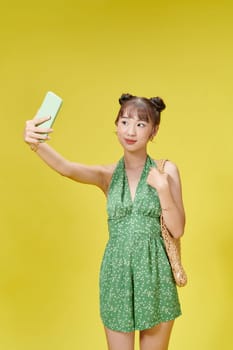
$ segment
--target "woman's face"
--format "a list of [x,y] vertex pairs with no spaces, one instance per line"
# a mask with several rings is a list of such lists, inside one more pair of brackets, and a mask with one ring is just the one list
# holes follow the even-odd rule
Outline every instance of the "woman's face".
[[117,125],[117,133],[119,141],[125,150],[133,151],[137,151],[142,149],[146,149],[148,141],[154,137],[159,127],[154,127],[151,121],[140,120],[137,115],[130,116],[125,113],[119,119]]

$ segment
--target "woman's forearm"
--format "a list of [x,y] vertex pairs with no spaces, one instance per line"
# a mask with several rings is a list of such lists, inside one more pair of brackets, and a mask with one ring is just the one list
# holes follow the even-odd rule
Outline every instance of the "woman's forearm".
[[30,120],[26,122],[26,126],[24,132],[24,140],[30,147],[47,165],[58,173],[71,179],[81,183],[90,184],[98,186],[105,193],[108,186],[109,169],[104,166],[90,166],[70,161],[66,159],[62,156],[45,142],[50,139],[49,135],[53,130],[49,128],[39,128],[38,125],[49,119],[47,117],[45,118],[41,118],[39,122],[34,120]]

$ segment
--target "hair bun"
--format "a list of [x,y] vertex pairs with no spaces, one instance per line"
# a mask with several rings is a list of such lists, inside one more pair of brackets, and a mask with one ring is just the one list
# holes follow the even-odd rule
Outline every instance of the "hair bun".
[[126,93],[127,94],[122,94],[120,98],[119,97],[119,101],[120,105],[121,105],[127,101],[128,101],[133,98],[136,97],[130,94]]
[[158,112],[160,112],[166,108],[166,106],[163,100],[159,97],[154,97],[150,98],[151,103],[152,103]]

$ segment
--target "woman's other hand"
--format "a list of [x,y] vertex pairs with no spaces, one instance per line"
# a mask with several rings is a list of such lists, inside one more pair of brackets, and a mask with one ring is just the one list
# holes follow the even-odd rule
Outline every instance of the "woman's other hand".
[[149,172],[147,179],[147,183],[158,191],[158,192],[163,189],[168,187],[169,183],[168,182],[168,174],[160,171],[156,168],[152,167]]

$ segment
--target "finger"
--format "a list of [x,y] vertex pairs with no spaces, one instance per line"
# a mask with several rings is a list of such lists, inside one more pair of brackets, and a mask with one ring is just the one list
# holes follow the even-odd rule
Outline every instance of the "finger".
[[28,143],[30,146],[31,144],[38,145],[40,142],[40,140],[34,139],[35,138],[25,137],[25,139],[24,139],[26,143]]
[[40,127],[39,129],[38,125],[40,125],[46,121],[50,119],[50,117],[44,117],[46,118],[41,118],[37,120],[35,118],[31,120],[26,121],[26,125],[25,129],[28,130],[35,129],[33,128],[38,128],[38,132],[51,132],[52,130],[52,129],[47,127],[47,128]]
[[48,134],[46,133],[42,133],[32,132],[30,135],[31,138],[33,138],[37,140],[45,140],[49,138]]
[[35,133],[41,134],[45,134],[53,132],[53,130],[54,129],[50,128],[35,127],[30,130],[33,131]]
[[46,134],[41,134],[30,132],[32,133],[27,133],[25,136],[25,141],[31,143],[29,142],[33,142],[35,143],[40,141],[41,140],[46,140],[50,139],[48,135]]
[[51,128],[46,128],[38,127],[34,125],[33,121],[28,121],[30,122],[27,122],[25,131],[27,132],[25,133],[30,133],[32,132],[40,134],[46,133],[50,133],[54,130]]
[[36,126],[40,125],[46,121],[52,118],[50,117],[52,116],[46,116],[41,118],[35,117],[34,116],[33,122],[34,120],[34,125]]
[[32,145],[39,147],[38,146],[38,145],[45,142],[46,141],[50,140],[49,136],[46,140],[38,139],[37,140],[32,138],[25,138],[25,142],[31,146]]

